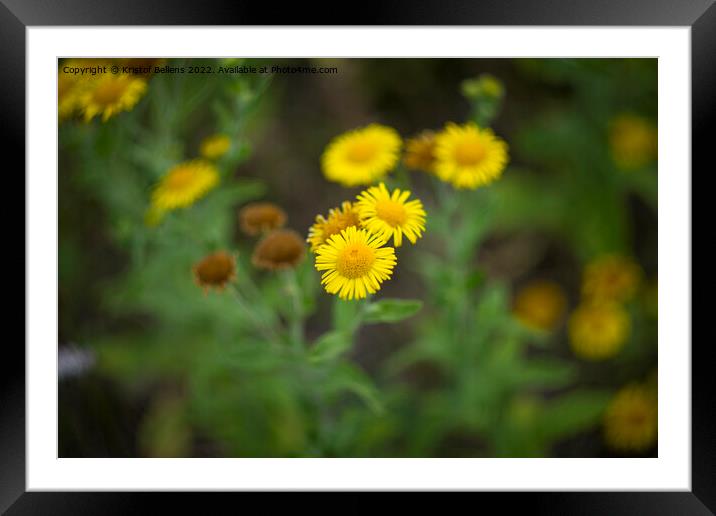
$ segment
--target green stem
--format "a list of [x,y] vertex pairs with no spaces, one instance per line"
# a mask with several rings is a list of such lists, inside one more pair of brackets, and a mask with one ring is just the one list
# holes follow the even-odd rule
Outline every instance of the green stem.
[[301,294],[301,290],[297,280],[295,269],[291,268],[284,271],[284,277],[288,293],[291,300],[291,309],[289,312],[289,333],[292,346],[296,351],[303,350],[304,346],[304,327],[303,327],[305,315],[303,309],[303,302]]
[[235,298],[243,313],[246,314],[251,321],[256,331],[258,332],[271,343],[275,345],[281,341],[280,335],[276,331],[274,327],[267,323],[267,322],[259,313],[255,311],[250,303],[246,300],[241,292],[235,284],[231,284],[230,288],[234,294]]

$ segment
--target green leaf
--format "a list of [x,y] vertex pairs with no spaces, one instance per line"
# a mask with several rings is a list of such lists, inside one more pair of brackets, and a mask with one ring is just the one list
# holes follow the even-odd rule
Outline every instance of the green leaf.
[[538,430],[545,441],[552,442],[575,434],[585,430],[599,423],[605,408],[612,396],[610,392],[604,391],[578,390],[566,394],[546,405],[538,423]]
[[422,307],[422,301],[416,300],[386,299],[370,304],[365,311],[363,322],[368,323],[383,323],[398,322],[410,317],[419,311]]
[[314,363],[321,362],[333,359],[337,357],[349,349],[352,343],[351,335],[343,331],[329,331],[318,338],[316,342],[309,352],[309,360]]
[[515,384],[522,387],[537,388],[558,388],[566,386],[575,379],[577,371],[575,367],[570,363],[552,360],[542,359],[530,359],[529,361],[518,367],[515,372]]
[[342,391],[348,391],[354,394],[360,398],[373,413],[380,414],[384,412],[383,404],[380,399],[379,391],[369,376],[362,369],[345,362],[338,365],[328,379],[325,388],[330,392],[339,393]]

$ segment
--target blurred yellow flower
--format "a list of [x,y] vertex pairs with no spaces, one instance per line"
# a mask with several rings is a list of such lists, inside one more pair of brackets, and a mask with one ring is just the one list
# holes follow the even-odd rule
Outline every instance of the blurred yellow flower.
[[254,250],[252,257],[252,264],[258,268],[269,270],[289,269],[296,267],[301,261],[305,254],[305,245],[300,235],[295,231],[288,229],[279,229],[270,232],[258,243]]
[[165,211],[189,206],[195,202],[218,184],[219,180],[219,174],[213,165],[205,161],[199,160],[193,160],[176,165],[162,178],[152,193],[152,204],[154,208]]
[[566,296],[561,286],[555,282],[543,280],[536,280],[521,288],[516,294],[513,306],[513,312],[517,319],[526,326],[535,329],[545,331],[553,330],[561,321],[565,313],[567,302]]
[[276,204],[269,202],[254,202],[246,205],[239,210],[239,224],[242,231],[249,236],[255,236],[262,233],[282,227],[285,223],[287,218],[285,211]]
[[351,202],[344,201],[339,208],[334,208],[329,210],[327,218],[322,215],[317,215],[314,223],[309,229],[307,241],[311,246],[311,250],[314,251],[330,237],[352,226],[360,227],[360,221],[357,210]]
[[642,277],[642,272],[640,266],[630,258],[618,255],[604,255],[590,262],[585,268],[582,284],[582,294],[584,298],[593,301],[612,301],[623,302],[632,298],[636,292]]
[[640,116],[629,114],[622,114],[612,120],[609,127],[609,142],[612,157],[619,168],[626,170],[638,169],[652,162],[657,157],[657,131],[655,125]]
[[105,74],[88,82],[87,87],[83,90],[78,99],[79,107],[87,123],[96,116],[100,115],[103,123],[111,117],[123,111],[129,111],[137,104],[146,91],[147,83],[145,79],[128,74],[113,75]]
[[431,131],[424,131],[416,136],[407,140],[403,162],[407,168],[432,173],[434,173],[435,167],[435,133]]
[[218,251],[207,256],[194,265],[193,270],[195,281],[204,291],[205,295],[209,289],[214,288],[218,291],[222,291],[228,283],[235,279],[236,264],[236,260],[235,256],[225,251]]
[[333,139],[326,148],[321,158],[321,163],[324,176],[331,181],[337,182],[345,186],[368,185],[384,177],[397,163],[402,142],[397,132],[392,128],[377,124],[372,124],[365,127],[347,132]]
[[441,180],[449,182],[456,188],[463,189],[473,189],[490,183],[500,177],[508,161],[508,148],[506,143],[494,135],[490,129],[482,129],[471,123],[460,126],[453,123],[448,123],[443,131],[437,135],[435,150],[436,162],[435,169],[438,176]]
[[368,293],[373,294],[381,288],[381,283],[390,278],[397,261],[393,247],[383,247],[384,243],[382,239],[364,229],[360,229],[352,226],[332,236],[316,250],[315,268],[323,272],[321,282],[328,293],[337,295],[342,299],[361,299],[367,297]]
[[231,140],[227,135],[221,134],[214,134],[203,139],[200,145],[200,153],[202,157],[211,160],[216,160],[225,154],[231,148]]
[[606,443],[615,450],[630,452],[642,452],[647,450],[656,443],[658,431],[658,405],[656,391],[648,387],[634,384],[622,388],[615,396],[607,408],[604,418],[604,434]]
[[383,182],[376,186],[370,187],[358,195],[356,205],[362,226],[387,242],[392,236],[394,247],[401,247],[403,234],[413,245],[425,229],[426,213],[420,200],[407,201],[411,194],[411,191],[396,189],[390,193]]
[[626,311],[619,305],[615,303],[584,303],[575,309],[570,318],[568,328],[570,343],[572,349],[577,356],[589,360],[602,360],[612,357],[618,353],[625,343],[630,333],[630,320]]

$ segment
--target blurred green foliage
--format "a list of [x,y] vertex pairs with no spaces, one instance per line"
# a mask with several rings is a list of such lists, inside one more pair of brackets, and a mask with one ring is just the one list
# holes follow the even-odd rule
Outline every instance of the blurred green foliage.
[[[656,60],[524,59],[511,61],[507,81],[485,74],[444,87],[451,95],[465,94],[463,119],[498,128],[509,143],[512,163],[497,183],[474,191],[455,191],[435,178],[398,172],[391,180],[396,185],[411,186],[425,201],[429,221],[424,245],[411,250],[401,265],[413,286],[383,293],[368,302],[327,302],[310,256],[292,272],[255,272],[250,262],[252,239],[237,237],[236,209],[250,200],[275,196],[268,181],[243,174],[271,120],[281,119],[282,78],[269,75],[154,75],[146,96],[135,109],[102,123],[63,122],[60,127],[60,240],[59,244],[60,338],[91,348],[98,356],[97,373],[120,387],[122,399],[146,404],[134,438],[137,454],[148,456],[450,456],[532,457],[554,455],[556,445],[599,428],[605,408],[619,384],[647,375],[656,365],[656,322],[651,298],[628,304],[634,330],[622,354],[604,364],[583,363],[570,355],[562,328],[548,334],[527,329],[512,316],[512,288],[528,276],[555,275],[567,286],[574,301],[578,280],[558,272],[609,252],[638,256],[655,278],[655,240],[637,241],[635,210],[652,215],[657,207],[656,161],[636,170],[620,171],[609,152],[609,123],[619,113],[632,112],[656,121]],[[168,213],[157,226],[146,224],[151,189],[173,164],[197,156],[200,139],[214,132],[229,135],[233,145],[217,163],[221,185],[188,209]],[[237,287],[204,295],[192,279],[192,265],[209,253],[220,249],[238,250]],[[495,248],[495,237],[509,235],[516,243],[525,230],[557,245],[563,254],[551,268],[542,251],[512,252],[513,273],[500,276],[482,251]],[[380,346],[391,349],[376,364],[361,364],[360,350]],[[510,111],[512,86],[526,84],[515,103],[529,106],[525,113]],[[286,199],[285,206],[314,202],[307,211],[324,212],[316,199]],[[70,428],[61,425],[61,448],[67,454],[93,453],[62,445]],[[389,77],[376,73],[367,86],[378,91]],[[587,454],[606,454],[598,443],[588,448]],[[325,129],[315,128],[322,143]]]

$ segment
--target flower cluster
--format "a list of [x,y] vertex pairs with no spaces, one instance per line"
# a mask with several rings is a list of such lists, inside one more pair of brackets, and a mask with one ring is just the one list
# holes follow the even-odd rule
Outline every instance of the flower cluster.
[[425,229],[426,215],[422,202],[417,199],[409,200],[411,192],[396,188],[391,193],[383,182],[367,189],[359,194],[354,202],[344,201],[339,208],[332,208],[327,216],[319,215],[309,230],[307,240],[316,256],[315,263],[316,270],[323,271],[322,282],[326,291],[343,299],[360,299],[379,290],[383,282],[390,278],[397,261],[394,248],[386,246],[391,239],[394,247],[400,247],[403,243],[403,236],[413,245],[421,237]]
[[624,304],[633,298],[641,280],[641,269],[634,261],[626,257],[615,255],[605,255],[589,263],[585,269],[582,282],[582,301],[572,314],[569,323],[570,344],[576,355],[588,360],[601,360],[613,357],[621,350],[629,337],[631,329],[631,322]]
[[69,59],[61,62],[58,72],[58,116],[61,121],[76,115],[88,123],[97,116],[104,122],[122,112],[132,110],[145,94],[147,90],[147,76],[133,73],[108,73],[82,74],[72,73],[76,68],[97,67],[110,67],[118,64],[123,65],[120,70],[140,68],[133,61],[148,61],[144,60]]
[[[448,123],[441,132],[425,131],[406,141],[403,163],[407,168],[428,172],[459,189],[474,189],[489,184],[500,177],[509,160],[507,144],[488,128],[482,128],[470,122],[463,125]],[[321,159],[322,170],[327,179],[346,186],[369,185],[381,180],[398,164],[402,143],[400,136],[393,128],[375,124],[342,134],[329,143]]]

